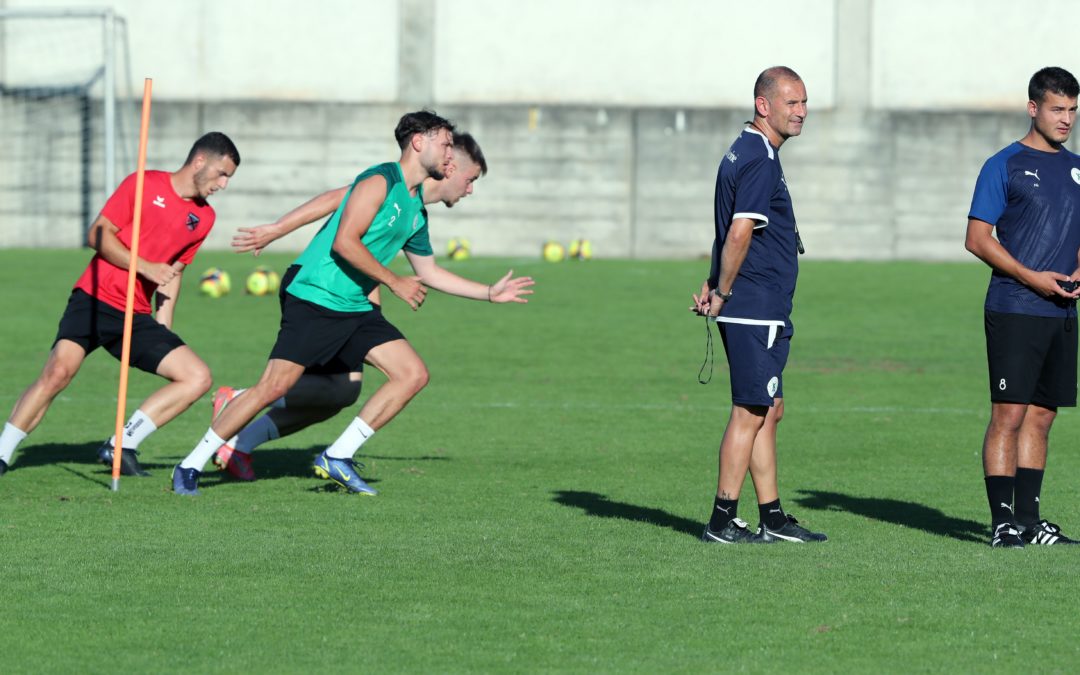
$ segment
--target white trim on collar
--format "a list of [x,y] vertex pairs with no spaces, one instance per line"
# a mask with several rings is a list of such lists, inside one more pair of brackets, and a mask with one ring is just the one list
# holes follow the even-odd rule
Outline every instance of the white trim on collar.
[[761,137],[764,143],[770,160],[775,159],[774,151],[767,137],[761,132],[751,125],[747,125],[743,130],[748,131]]

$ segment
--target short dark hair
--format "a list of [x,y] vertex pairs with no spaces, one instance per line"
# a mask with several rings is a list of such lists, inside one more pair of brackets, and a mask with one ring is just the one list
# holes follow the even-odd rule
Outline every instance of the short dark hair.
[[1029,100],[1036,102],[1041,102],[1048,91],[1055,94],[1075,99],[1080,95],[1080,85],[1071,73],[1061,67],[1046,67],[1036,72],[1029,81],[1028,92]]
[[454,132],[454,124],[432,111],[426,110],[409,113],[402,116],[394,132],[399,148],[404,150],[415,134],[426,134],[443,129]]
[[481,148],[471,134],[464,132],[459,133],[455,132],[453,135],[453,144],[456,149],[460,149],[468,155],[481,169],[481,175],[486,175],[487,171],[487,164]]
[[754,98],[763,97],[768,98],[775,90],[779,81],[786,79],[797,81],[801,81],[801,77],[791,68],[784,66],[775,66],[767,69],[760,73],[755,82],[754,87]]
[[217,157],[229,157],[238,168],[241,162],[239,153],[235,145],[228,136],[220,132],[209,132],[197,140],[193,145],[184,164],[190,164],[198,154],[208,154]]

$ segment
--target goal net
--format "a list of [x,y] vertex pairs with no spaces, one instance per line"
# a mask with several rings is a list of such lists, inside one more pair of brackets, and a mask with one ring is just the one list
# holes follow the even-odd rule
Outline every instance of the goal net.
[[84,245],[87,227],[117,184],[116,167],[132,165],[134,150],[130,139],[135,114],[128,66],[126,24],[110,10],[60,9],[0,9],[0,223],[0,247],[66,247]]

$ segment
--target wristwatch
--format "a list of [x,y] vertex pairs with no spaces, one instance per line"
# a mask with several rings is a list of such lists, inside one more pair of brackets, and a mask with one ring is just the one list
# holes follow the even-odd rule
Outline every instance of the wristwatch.
[[726,302],[730,300],[733,295],[733,289],[726,293],[726,294],[721,292],[718,287],[713,289],[712,288],[712,293],[717,297],[721,299]]

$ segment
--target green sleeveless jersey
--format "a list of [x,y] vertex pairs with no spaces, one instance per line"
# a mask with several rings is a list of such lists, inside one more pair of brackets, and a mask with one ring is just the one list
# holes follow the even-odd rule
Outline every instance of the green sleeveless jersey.
[[378,284],[333,252],[332,247],[346,205],[353,191],[361,181],[374,176],[381,176],[386,180],[387,195],[367,231],[359,240],[381,264],[388,265],[401,250],[423,255],[432,255],[426,213],[423,203],[422,186],[415,196],[410,195],[399,164],[392,162],[371,167],[357,177],[336,211],[327,221],[295,262],[301,269],[286,290],[294,296],[334,311],[353,312],[371,311],[372,307],[367,296]]

